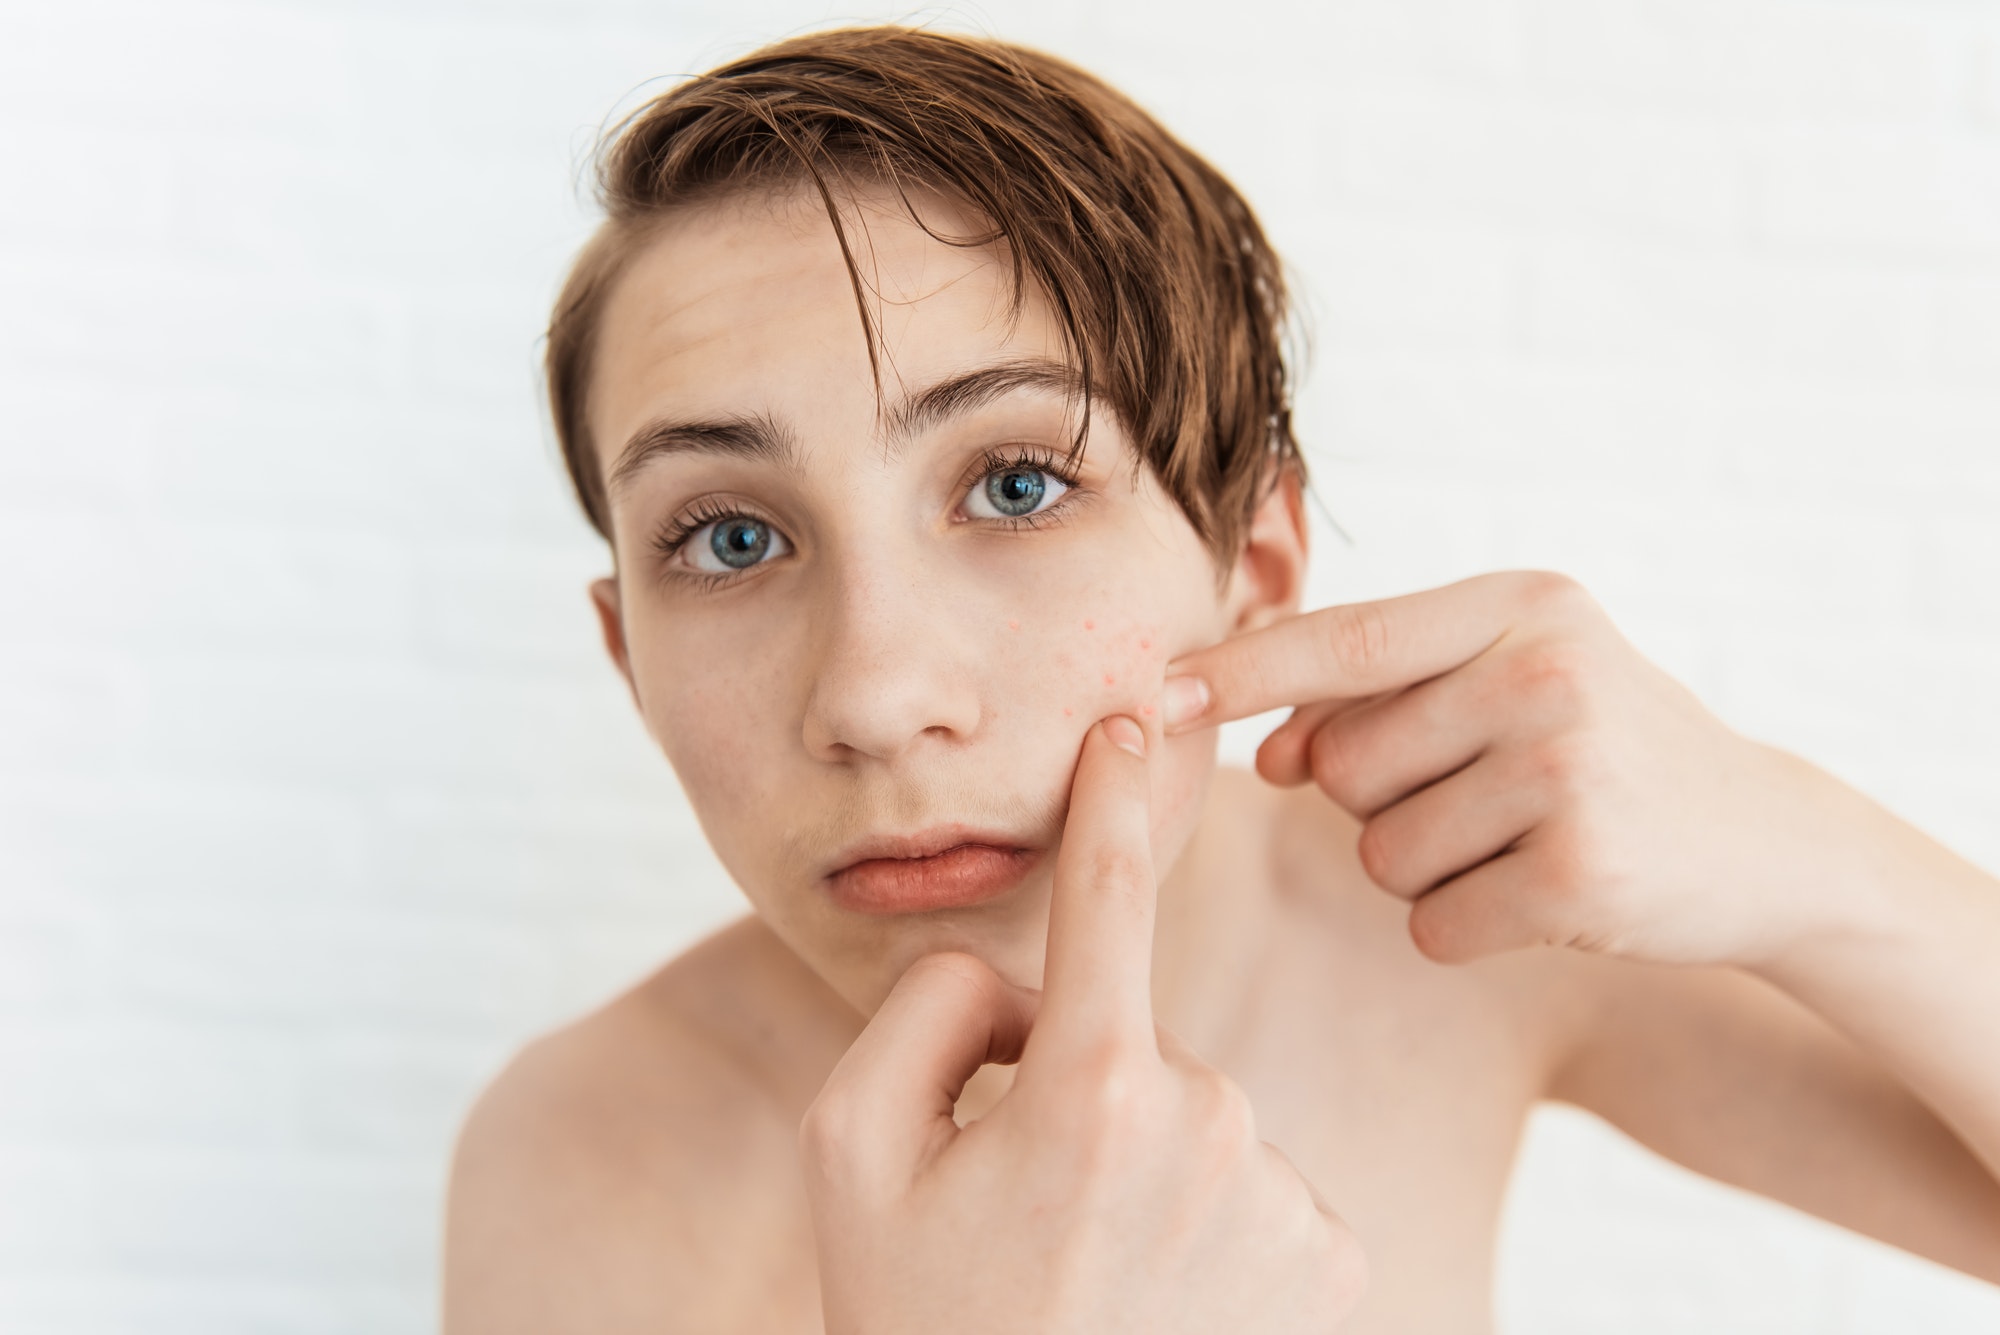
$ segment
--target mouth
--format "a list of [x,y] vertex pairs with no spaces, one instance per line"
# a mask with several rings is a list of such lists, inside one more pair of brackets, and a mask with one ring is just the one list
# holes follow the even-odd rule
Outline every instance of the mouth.
[[1040,859],[1040,850],[1022,845],[1011,836],[956,827],[941,827],[914,835],[867,840],[842,854],[842,865],[824,879],[828,894],[843,908],[868,915],[889,915],[965,907],[999,897],[1014,888]]

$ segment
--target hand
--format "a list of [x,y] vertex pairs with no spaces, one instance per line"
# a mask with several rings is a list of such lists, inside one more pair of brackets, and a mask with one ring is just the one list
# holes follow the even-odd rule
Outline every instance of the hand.
[[[1149,983],[1156,889],[1150,857],[1145,737],[1133,719],[1115,716],[1090,729],[1081,752],[1055,872],[1042,994],[1014,988],[968,954],[933,954],[912,965],[841,1061],[804,1119],[801,1133],[828,1335],[914,1335],[938,1331],[1094,1335],[1110,1332],[1330,1332],[1358,1300],[1364,1275],[1358,1245],[1279,1151],[1260,1141],[1243,1092],[1153,1022]],[[983,1063],[1020,1061],[1015,1083],[986,1116],[960,1129],[952,1113],[967,1080]]]
[[1299,707],[1259,748],[1257,770],[1274,784],[1312,782],[1363,823],[1357,854],[1371,880],[1412,904],[1409,931],[1426,956],[1450,962],[1535,944],[1563,945],[1666,962],[1747,964],[1770,956],[1837,911],[1859,830],[1880,820],[1880,810],[1801,760],[1736,735],[1622,638],[1583,588],[1558,574],[1508,571],[1384,601],[1327,608],[1249,633],[1170,663],[1166,700],[1168,732],[1208,726],[1288,704]]

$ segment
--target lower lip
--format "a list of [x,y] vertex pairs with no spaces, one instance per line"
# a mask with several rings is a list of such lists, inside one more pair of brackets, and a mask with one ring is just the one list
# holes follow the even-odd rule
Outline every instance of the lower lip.
[[1036,860],[1034,851],[966,843],[928,857],[904,859],[875,859],[857,863],[835,874],[827,880],[831,897],[844,909],[871,915],[900,914],[970,906],[999,896],[1016,886]]

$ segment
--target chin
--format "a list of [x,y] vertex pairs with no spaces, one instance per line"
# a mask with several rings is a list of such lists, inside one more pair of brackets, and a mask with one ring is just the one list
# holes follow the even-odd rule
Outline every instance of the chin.
[[865,957],[859,952],[814,968],[839,994],[864,1015],[872,1015],[910,966],[926,955],[944,952],[962,952],[980,960],[1007,982],[1023,988],[1040,989],[1045,957],[1051,875],[1040,867],[1028,879],[1001,898],[967,909],[908,914],[873,920]]

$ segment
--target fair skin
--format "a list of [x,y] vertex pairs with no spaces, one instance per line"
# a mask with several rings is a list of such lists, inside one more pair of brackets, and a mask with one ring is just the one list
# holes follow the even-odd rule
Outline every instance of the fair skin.
[[[1808,764],[1735,736],[1623,641],[1588,596],[1555,576],[1487,576],[1400,600],[1297,613],[1305,537],[1296,487],[1279,486],[1259,509],[1242,549],[1216,558],[1130,452],[1114,415],[1098,410],[1073,484],[1038,523],[1007,523],[980,500],[996,464],[1018,472],[1062,461],[1077,420],[1060,383],[1061,343],[1039,300],[1007,319],[1005,269],[982,252],[938,244],[882,199],[858,201],[864,268],[878,292],[884,371],[879,403],[857,328],[852,291],[825,219],[792,199],[738,199],[683,213],[625,276],[605,315],[590,420],[609,476],[617,576],[593,590],[608,646],[723,864],[756,910],[606,1008],[527,1050],[487,1093],[465,1128],[454,1170],[446,1268],[447,1329],[468,1331],[894,1329],[928,1311],[967,1329],[1049,1329],[1058,1300],[1085,1310],[1153,1274],[1218,1301],[1292,1291],[1220,1249],[1207,1269],[1138,1230],[1131,1251],[1053,1292],[1034,1288],[1051,1234],[994,1222],[1055,1211],[1089,1236],[1081,1202],[1197,1199],[1172,1169],[1221,1185],[1250,1237],[1311,1217],[1323,1233],[1252,1249],[1282,1273],[1339,1281],[1300,1290],[1295,1315],[1348,1309],[1347,1331],[1487,1329],[1496,1217],[1522,1120],[1538,1099],[1564,1099],[1603,1114],[1643,1143],[1699,1171],[2000,1282],[2000,896],[1992,880]],[[973,831],[968,876],[1006,873],[1000,893],[915,911],[835,875],[870,839]],[[1073,916],[1111,890],[1100,876],[1063,875],[1071,849],[1120,839],[1113,863],[1158,886],[1151,932]],[[1090,784],[1098,719],[1121,714],[1142,724],[1145,834]],[[1266,780],[1213,769],[1213,723],[1280,705],[1302,706],[1259,754]],[[1037,1173],[1065,1144],[1124,1143],[1098,1114],[1153,1129],[1103,1176]],[[1121,1004],[1065,1000],[1058,959],[1145,960],[1125,970]],[[748,515],[766,536],[742,571],[716,565],[713,528],[663,553],[668,533]],[[1145,1058],[1144,1075],[1075,1055],[1109,1049]],[[1142,1044],[1139,995],[1164,1036]],[[981,1226],[949,1228],[967,1196]]]
[[[829,1078],[801,1126],[827,1330],[838,1335],[916,1335],[939,1330],[1084,1335],[1250,1330],[1272,1335],[1330,1331],[1355,1308],[1366,1268],[1357,1242],[1276,1148],[1256,1138],[1254,1114],[1240,1088],[1154,1022],[1151,977],[1155,892],[1149,848],[1149,740],[1137,719],[1113,715],[1085,737],[1054,873],[1043,989],[1015,989],[970,954],[931,954],[906,973]],[[962,1128],[953,1118],[970,1076],[987,1063],[1019,1063],[1007,1094]]]

